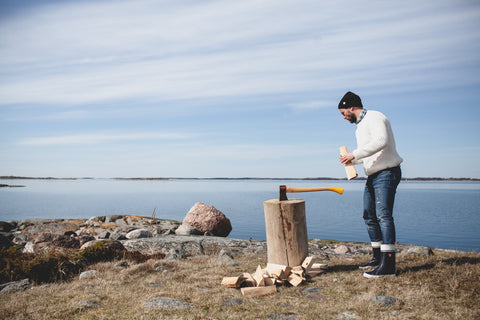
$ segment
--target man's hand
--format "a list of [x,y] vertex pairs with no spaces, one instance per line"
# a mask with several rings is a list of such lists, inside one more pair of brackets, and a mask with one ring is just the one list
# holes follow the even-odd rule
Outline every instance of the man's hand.
[[348,152],[350,153],[340,154],[339,156],[340,162],[345,165],[348,164],[355,158],[352,152]]

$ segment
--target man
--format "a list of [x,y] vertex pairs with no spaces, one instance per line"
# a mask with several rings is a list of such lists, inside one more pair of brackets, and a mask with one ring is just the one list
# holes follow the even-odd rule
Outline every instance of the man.
[[394,137],[389,121],[381,112],[363,109],[363,105],[359,96],[351,92],[347,92],[340,101],[338,108],[345,119],[356,124],[356,131],[357,149],[339,157],[341,163],[345,165],[351,162],[355,164],[363,163],[365,172],[368,177],[364,188],[364,208],[363,217],[365,221],[373,250],[373,258],[359,268],[363,269],[376,266],[374,270],[364,273],[364,276],[370,278],[388,276],[395,276],[395,228],[392,213],[396,190],[401,178],[400,164],[403,160],[397,153]]

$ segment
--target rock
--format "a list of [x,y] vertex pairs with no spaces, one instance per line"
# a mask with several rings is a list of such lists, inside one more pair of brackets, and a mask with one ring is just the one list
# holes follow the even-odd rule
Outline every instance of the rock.
[[235,298],[230,299],[226,300],[222,303],[222,306],[230,307],[231,306],[241,305],[243,304],[243,300]]
[[128,239],[125,236],[125,235],[118,233],[112,233],[109,238],[112,240],[123,240]]
[[75,306],[78,311],[78,309],[81,310],[88,309],[100,307],[100,304],[94,301],[88,300],[84,300],[86,301],[80,301],[75,304]]
[[125,249],[123,245],[120,241],[108,240],[94,240],[87,242],[80,247],[80,250],[90,247],[98,243],[102,242],[109,248],[116,250],[121,250]]
[[120,226],[114,230],[114,233],[127,234],[132,231],[138,229],[138,228],[130,226],[126,226]]
[[324,301],[326,298],[327,297],[322,294],[321,293],[321,289],[317,287],[311,287],[303,290],[302,292],[307,298],[318,301]]
[[9,232],[15,228],[16,227],[12,224],[8,222],[2,221],[0,221],[0,232]]
[[218,237],[188,236],[172,235],[166,235],[161,237],[127,240],[121,242],[128,251],[138,251],[144,254],[154,254],[160,252],[167,253],[172,249],[182,250],[188,256],[208,255],[217,254],[223,248],[228,248],[229,251],[235,254],[254,253],[267,254],[267,246],[266,241],[237,239]]
[[46,242],[52,242],[53,240],[54,235],[52,233],[48,233],[42,232],[44,233],[40,233],[38,237],[35,239],[34,244]]
[[27,242],[22,250],[23,253],[32,253],[32,255],[35,251],[34,250],[34,244],[31,240],[30,242]]
[[345,312],[341,312],[338,316],[339,319],[360,319],[356,312],[352,311],[343,311]]
[[80,273],[79,278],[80,280],[85,279],[89,279],[98,277],[100,274],[100,272],[96,270],[90,270],[86,271]]
[[175,249],[171,249],[166,255],[164,259],[167,260],[176,260],[185,259],[186,257],[185,252],[182,250]]
[[95,216],[90,218],[84,223],[87,225],[92,225],[96,222],[105,222],[105,218],[107,217],[104,216]]
[[18,281],[16,281],[3,284],[0,284],[0,294],[9,294],[26,290],[30,283],[30,282],[29,278]]
[[69,230],[71,231],[67,231],[63,233],[65,234],[62,235],[69,236],[77,236],[76,232]]
[[217,262],[229,262],[233,260],[234,259],[231,254],[225,251],[225,249],[222,249],[219,254],[218,259],[217,257]]
[[282,320],[298,319],[299,318],[299,314],[289,312],[287,313],[271,313],[267,315],[267,319]]
[[383,307],[387,307],[399,304],[400,302],[399,300],[393,297],[379,295],[372,298],[371,301],[372,304],[377,304]]
[[79,243],[80,243],[80,247],[81,247],[86,243],[93,240],[96,240],[94,236],[90,235],[82,235],[78,237]]
[[127,268],[129,265],[127,261],[122,261],[114,265],[114,267],[121,268]]
[[232,228],[230,221],[223,213],[212,206],[208,206],[200,202],[196,202],[187,214],[183,221],[183,223],[191,226],[202,232],[202,234],[208,231],[209,232],[216,236],[226,237],[231,232]]
[[102,232],[97,235],[97,239],[108,239],[110,236],[110,232],[106,231],[104,231]]
[[7,237],[3,235],[0,234],[0,250],[5,250],[13,246],[13,242]]
[[34,242],[34,252],[39,252],[44,248],[50,246],[54,246],[66,248],[76,249],[80,248],[80,242],[78,238],[69,236],[49,233],[41,233]]
[[127,221],[126,223],[124,219],[117,219],[115,222],[116,225],[120,227],[124,227],[128,226]]
[[336,254],[345,254],[349,252],[350,252],[350,250],[347,246],[343,245],[341,245],[334,249],[334,251]]
[[178,299],[167,297],[157,297],[147,301],[144,306],[145,308],[158,309],[182,309],[193,308],[193,305],[190,304]]
[[428,255],[432,255],[434,254],[432,249],[430,247],[422,246],[416,246],[409,248],[406,252],[406,254],[413,254]]
[[105,219],[104,222],[107,223],[114,223],[118,220],[122,218],[122,216],[120,215],[108,215],[104,217],[106,218]]
[[175,230],[175,234],[180,235],[186,236],[191,235],[200,235],[203,233],[201,232],[195,228],[187,224],[182,224]]
[[52,244],[55,246],[66,248],[76,249],[80,248],[80,243],[78,239],[79,238],[62,235],[56,235],[53,237]]
[[62,235],[66,232],[76,230],[80,227],[79,223],[70,222],[68,221],[66,222],[62,220],[56,219],[43,219],[46,220],[38,223],[32,224],[25,228],[24,232],[33,235],[44,233],[58,234]]
[[149,238],[152,237],[152,233],[149,230],[143,229],[135,229],[137,230],[130,231],[130,232],[126,234],[126,238],[129,239]]
[[25,244],[32,240],[27,234],[21,233],[15,233],[13,238],[12,242],[17,245],[27,245]]

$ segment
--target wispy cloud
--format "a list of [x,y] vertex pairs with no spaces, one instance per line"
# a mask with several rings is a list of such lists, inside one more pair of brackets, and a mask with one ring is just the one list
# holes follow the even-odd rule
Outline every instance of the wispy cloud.
[[37,146],[71,145],[82,144],[86,145],[106,143],[116,141],[124,141],[122,142],[130,141],[153,140],[175,140],[191,138],[197,135],[177,133],[168,133],[144,132],[143,133],[115,134],[106,134],[102,133],[88,134],[66,135],[62,136],[40,137],[28,138],[19,141],[19,145]]
[[336,103],[335,101],[301,101],[303,102],[298,102],[289,104],[289,106],[295,109],[304,110],[318,109],[325,108],[330,108],[335,107]]

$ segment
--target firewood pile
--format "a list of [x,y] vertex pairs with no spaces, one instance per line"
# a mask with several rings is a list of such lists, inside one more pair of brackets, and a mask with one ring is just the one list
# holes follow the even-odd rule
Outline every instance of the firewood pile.
[[234,288],[240,288],[242,295],[254,295],[258,296],[271,294],[277,292],[277,286],[292,286],[297,287],[309,278],[312,278],[324,272],[327,268],[327,264],[314,263],[313,257],[308,257],[303,261],[302,265],[293,267],[283,265],[268,263],[267,264],[266,268],[262,268],[259,264],[254,274],[244,273],[242,275],[234,277],[223,277],[221,284],[222,286]]

